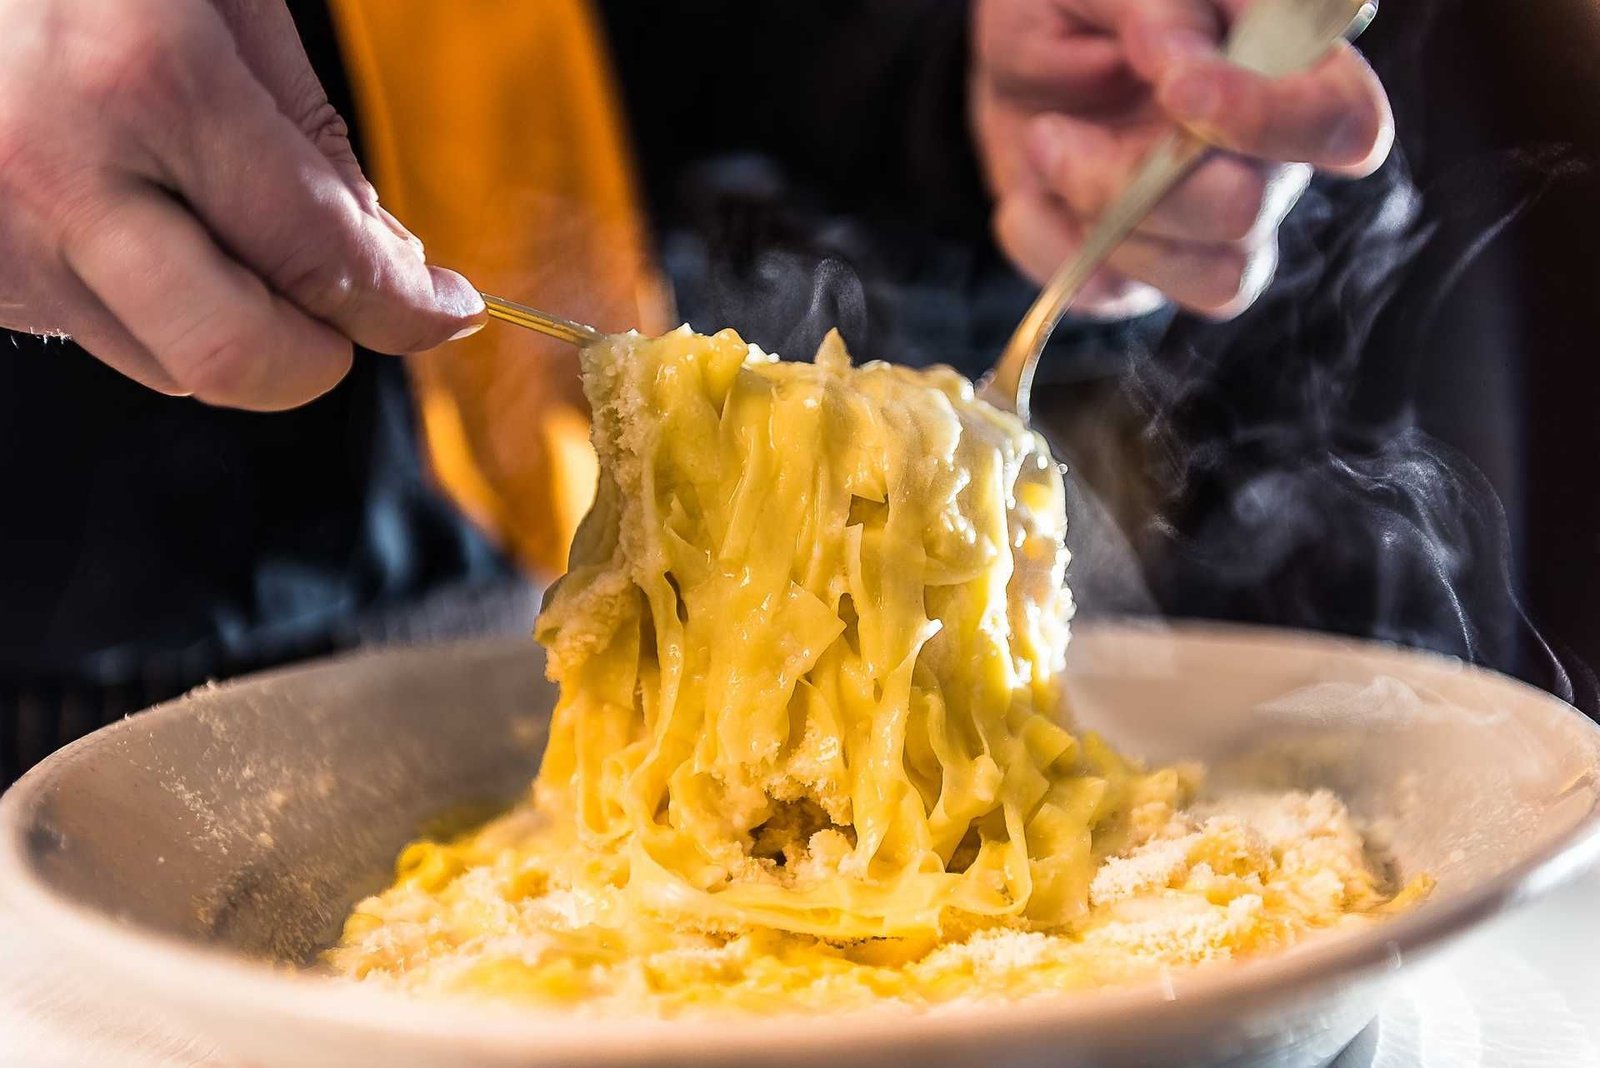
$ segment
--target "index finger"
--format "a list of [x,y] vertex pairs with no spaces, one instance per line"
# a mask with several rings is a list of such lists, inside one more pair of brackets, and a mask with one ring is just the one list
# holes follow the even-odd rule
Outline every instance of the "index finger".
[[[482,305],[473,287],[457,274],[427,265],[418,250],[395,234],[383,220],[367,212],[343,175],[304,135],[232,47],[224,26],[202,26],[161,61],[171,64],[189,63],[193,76],[180,83],[183,100],[156,99],[166,107],[137,107],[138,99],[127,102],[131,119],[162,166],[161,182],[177,190],[226,250],[309,316],[329,324],[360,345],[380,352],[401,353],[428,349],[481,322]],[[186,113],[183,123],[157,120],[177,107]],[[211,41],[214,54],[196,58],[193,50]]]

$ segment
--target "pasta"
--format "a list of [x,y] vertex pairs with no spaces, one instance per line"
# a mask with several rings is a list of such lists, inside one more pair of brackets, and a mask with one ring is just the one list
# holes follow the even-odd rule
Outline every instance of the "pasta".
[[[1304,834],[1336,845],[1307,872],[1338,875],[1308,898],[1259,817],[1184,813],[1200,778],[1196,767],[1143,768],[1057,718],[1070,615],[1062,476],[1041,438],[978,399],[954,371],[854,365],[835,333],[810,364],[779,362],[726,331],[708,339],[684,328],[655,340],[628,334],[587,350],[584,369],[602,475],[596,500],[575,541],[569,572],[552,590],[536,629],[560,692],[541,769],[528,803],[480,831],[449,843],[419,842],[402,855],[395,888],[358,906],[330,960],[340,970],[417,987],[661,1009],[702,1004],[829,1007],[886,996],[932,1001],[961,992],[1015,993],[1126,978],[1151,965],[1206,959],[1290,941],[1297,932],[1381,907],[1392,897],[1336,798],[1292,795]],[[1130,941],[1129,911],[1154,908],[1188,935]]]

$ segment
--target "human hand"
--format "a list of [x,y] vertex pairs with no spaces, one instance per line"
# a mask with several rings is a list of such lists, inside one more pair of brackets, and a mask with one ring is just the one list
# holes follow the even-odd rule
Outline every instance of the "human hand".
[[353,341],[376,351],[400,353],[427,349],[481,323],[483,308],[475,290],[456,273],[426,265],[421,244],[383,209],[353,156],[346,129],[314,76],[282,0],[0,0],[0,35],[7,44],[0,70],[0,325],[37,333],[69,335],[110,366],[155,390],[231,407],[271,411],[304,403],[334,386],[350,368]]
[[1111,317],[1151,310],[1166,296],[1186,309],[1221,319],[1237,315],[1260,295],[1276,268],[1276,231],[1315,170],[1360,177],[1381,166],[1393,142],[1393,121],[1386,95],[1371,67],[1345,42],[1311,72],[1271,81],[1225,62],[1218,49],[1227,27],[1251,0],[977,0],[974,13],[973,125],[988,182],[996,200],[994,227],[1002,248],[1025,273],[1041,283],[1080,246],[1087,228],[1112,203],[1153,144],[1177,122],[1220,147],[1142,223],[1086,290],[1074,311]]

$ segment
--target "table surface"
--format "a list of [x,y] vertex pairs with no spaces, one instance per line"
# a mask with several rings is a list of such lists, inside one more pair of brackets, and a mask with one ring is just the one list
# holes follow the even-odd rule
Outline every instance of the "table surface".
[[[1337,1063],[1336,1068],[1570,1068],[1600,1064],[1600,875],[1599,871],[1465,939],[1438,956],[1401,974],[1379,1019]],[[97,990],[91,995],[57,964],[49,946],[24,929],[0,904],[0,1066],[31,1068],[242,1068],[205,1039]]]

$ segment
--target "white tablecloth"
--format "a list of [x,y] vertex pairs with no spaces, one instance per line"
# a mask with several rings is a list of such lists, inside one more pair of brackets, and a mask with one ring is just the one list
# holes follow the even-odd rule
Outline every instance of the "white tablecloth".
[[[1403,973],[1376,1026],[1339,1062],[1338,1068],[1577,1068],[1600,1065],[1600,877],[1599,873],[1462,941],[1445,954]],[[23,1068],[239,1068],[206,1041],[141,1009],[108,1001],[103,989],[87,993],[55,963],[51,950],[0,908],[0,1067]]]

